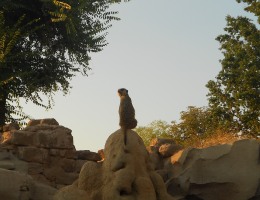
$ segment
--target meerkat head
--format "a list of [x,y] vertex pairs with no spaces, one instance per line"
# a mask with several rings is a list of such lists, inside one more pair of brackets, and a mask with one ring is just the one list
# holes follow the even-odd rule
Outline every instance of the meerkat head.
[[128,90],[124,88],[120,88],[122,89],[118,89],[118,93],[119,97],[123,96],[127,96],[128,94]]

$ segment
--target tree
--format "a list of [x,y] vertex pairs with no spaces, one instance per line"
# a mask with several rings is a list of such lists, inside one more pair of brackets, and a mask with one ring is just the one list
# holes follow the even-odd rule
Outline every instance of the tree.
[[189,139],[198,138],[202,138],[207,136],[215,132],[219,127],[217,121],[214,121],[212,117],[211,116],[211,111],[206,107],[201,107],[189,106],[186,111],[182,111],[180,114],[180,121],[181,122],[177,123],[173,120],[172,125],[173,138],[179,142],[179,143],[183,143],[185,140]]
[[160,120],[156,120],[145,126],[140,126],[135,129],[135,130],[142,139],[143,139],[145,146],[148,146],[153,138],[159,137],[164,138],[171,138],[171,125],[169,124],[165,121]]
[[218,122],[213,119],[209,108],[205,107],[201,107],[189,106],[186,111],[182,111],[180,114],[180,122],[172,121],[170,124],[165,121],[160,120],[156,120],[146,126],[140,126],[136,128],[136,131],[143,140],[146,146],[148,146],[153,138],[159,137],[162,138],[170,138],[174,140],[178,143],[185,146],[190,145],[194,141],[200,140],[208,137],[213,134],[221,128]]
[[[215,81],[211,80],[207,84],[209,91],[208,96],[209,102],[209,106],[212,110],[213,116],[225,126],[231,129],[238,131],[242,130],[243,132],[255,136],[259,136],[260,130],[260,33],[259,26],[247,17],[240,17],[234,18],[228,15],[226,19],[227,23],[225,30],[226,33],[218,36],[216,40],[220,42],[222,52],[225,57],[221,60],[222,68],[217,76]],[[258,25],[260,22],[260,2],[256,0],[236,0],[240,3],[243,2],[247,4],[245,10],[252,13],[258,17]]]
[[[0,5],[0,109],[0,126],[6,122],[14,120],[14,114],[21,114],[21,110],[17,112],[17,102],[19,107],[19,98],[23,98],[45,108],[50,108],[52,104],[52,96],[57,91],[61,91],[65,94],[70,90],[70,79],[78,73],[86,75],[90,69],[89,64],[90,57],[88,53],[101,51],[107,44],[106,39],[106,30],[111,26],[111,22],[119,19],[114,15],[118,13],[107,10],[112,3],[117,3],[122,0],[76,0],[67,0],[63,2],[55,0],[28,0],[24,1],[16,0],[1,0]],[[47,99],[47,103],[43,98]]]

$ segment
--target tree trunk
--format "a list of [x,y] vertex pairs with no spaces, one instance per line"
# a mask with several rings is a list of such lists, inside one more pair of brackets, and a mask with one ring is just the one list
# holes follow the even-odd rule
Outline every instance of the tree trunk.
[[0,130],[2,126],[5,125],[6,115],[7,110],[6,109],[6,104],[7,98],[6,91],[4,91],[4,90],[1,86],[0,89]]

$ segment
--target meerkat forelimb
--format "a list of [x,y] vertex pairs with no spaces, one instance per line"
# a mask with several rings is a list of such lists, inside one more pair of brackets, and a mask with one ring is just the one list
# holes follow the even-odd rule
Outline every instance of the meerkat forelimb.
[[127,130],[135,128],[137,125],[137,121],[135,118],[135,110],[132,104],[131,98],[130,98],[128,94],[128,90],[124,88],[120,88],[122,89],[118,89],[118,94],[120,98],[119,115],[120,120],[119,123],[120,126],[123,131],[124,137],[124,142],[125,146],[127,142]]

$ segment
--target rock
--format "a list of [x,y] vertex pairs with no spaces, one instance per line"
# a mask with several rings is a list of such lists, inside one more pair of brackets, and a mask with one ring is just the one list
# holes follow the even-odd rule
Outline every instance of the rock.
[[38,119],[30,120],[27,125],[28,126],[44,125],[59,125],[59,124],[54,118],[50,118],[48,119]]
[[46,185],[39,183],[38,183],[34,181],[33,184],[34,182],[33,186],[32,195],[33,196],[32,200],[53,200],[53,197],[57,190],[57,189],[54,188],[47,185]]
[[56,188],[56,183],[53,181],[48,180],[43,174],[30,174],[30,175],[36,182],[46,185]]
[[101,198],[101,192],[100,194],[96,192],[102,187],[102,179],[98,178],[97,177],[96,175],[102,176],[102,164],[100,163],[92,162],[90,161],[85,163],[81,170],[78,181],[78,189],[86,191],[91,195],[89,196],[99,196],[95,198]]
[[96,161],[100,160],[100,156],[96,153],[88,151],[81,151],[77,152],[73,144],[73,138],[71,134],[71,130],[62,126],[59,126],[55,119],[44,119],[42,120],[35,120],[30,122],[29,126],[22,130],[18,130],[7,128],[3,135],[4,141],[0,146],[0,168],[18,171],[31,175],[34,180],[40,183],[54,187],[59,188],[72,184],[77,178],[82,166],[88,159]]
[[[260,174],[259,151],[260,146],[258,142],[254,140],[241,140],[229,145],[228,144],[209,147],[204,149],[197,149],[191,148],[180,151],[171,157],[170,161],[172,164],[172,168],[169,172],[171,176],[167,183],[169,193],[175,196],[181,195],[190,196],[205,200],[243,200],[256,198],[259,187]],[[177,185],[181,189],[178,191],[172,191]]]
[[61,160],[59,164],[61,167],[65,172],[74,172],[76,167],[76,161],[72,159],[67,159],[65,158]]
[[51,156],[62,157],[70,159],[76,159],[78,158],[77,153],[77,152],[74,148],[72,149],[50,149],[50,151],[49,151]]
[[7,132],[3,132],[1,135],[0,143],[3,144],[7,141],[11,139],[11,131],[5,131]]
[[29,146],[24,146],[22,147],[18,147],[18,158],[25,161],[29,162],[44,163],[48,163],[49,161],[49,154],[48,150],[42,148],[38,148]]
[[157,173],[161,176],[164,181],[164,182],[168,180],[169,179],[168,170],[163,169],[161,170],[156,170]]
[[[147,199],[152,200],[172,200],[173,198],[167,193],[166,188],[162,179],[153,169],[148,153],[141,138],[134,131],[128,130],[128,139],[126,147],[123,141],[123,133],[119,130],[109,136],[106,142],[104,152],[105,158],[103,162],[98,162],[98,163],[90,161],[86,162],[82,168],[78,180],[73,185],[65,187],[58,191],[54,198],[56,200],[69,200],[73,199],[96,200],[141,200]],[[85,195],[83,199],[81,195]]]
[[42,124],[41,123],[41,119],[36,120],[38,119],[35,119],[31,120],[28,122],[27,127],[30,126],[34,126]]
[[14,171],[0,169],[0,180],[4,180],[5,181],[0,181],[0,195],[1,199],[6,200],[29,200],[33,199],[42,200],[51,200],[53,196],[53,195],[56,191],[56,189],[47,186],[34,182],[32,178],[30,176]]
[[1,161],[0,162],[0,168],[10,170],[14,170],[15,168],[15,167],[14,163],[8,160],[3,160]]
[[146,148],[149,153],[158,153],[159,147],[158,148],[154,146],[147,146]]
[[151,159],[155,169],[158,170],[159,170],[163,169],[164,165],[163,164],[163,159],[166,158],[170,157],[175,153],[179,151],[179,150],[183,148],[179,145],[175,144],[174,140],[170,139],[159,138],[155,138],[151,140],[150,146],[146,147],[148,152],[149,152],[150,158]]
[[101,159],[100,161],[103,161],[104,159],[104,149],[100,149],[99,151],[98,149],[98,153]]
[[78,178],[78,174],[76,173],[69,173],[65,172],[62,168],[58,166],[56,167],[53,166],[52,168],[46,168],[43,173],[43,174],[46,178],[52,182],[54,181],[57,184],[68,185],[72,183]]
[[[78,189],[76,182],[75,184],[74,184],[70,186],[65,187],[59,190],[59,192],[54,196],[54,200],[61,200],[65,199],[70,200],[92,200],[89,196],[89,195],[86,191]],[[99,200],[98,198],[97,200]]]
[[76,160],[76,171],[78,174],[81,170],[81,169],[83,166],[87,161],[88,160]]
[[33,134],[32,132],[18,131],[10,131],[8,132],[4,132],[2,136],[2,143],[5,144],[17,145],[26,146],[33,145],[34,143],[33,138],[34,140]]
[[[15,156],[10,152],[2,149],[0,152],[0,168],[5,169],[11,170],[15,170],[21,172],[27,173],[28,169],[28,164],[26,162],[22,161]],[[1,150],[1,147],[0,149]]]
[[175,141],[173,139],[159,138],[155,138],[151,140],[150,145],[151,146],[153,146],[159,148],[161,145],[166,144],[175,144]]
[[3,132],[11,131],[15,130],[19,130],[20,128],[18,124],[13,122],[13,123],[8,124],[3,126]]
[[10,153],[11,152],[4,151],[0,151],[0,160],[9,160],[11,156]]
[[163,167],[163,160],[161,156],[160,156],[158,152],[151,152],[149,155],[151,160],[153,164],[153,168],[156,170],[158,170],[163,169],[164,165]]
[[80,160],[86,160],[93,161],[97,161],[101,160],[101,158],[99,154],[94,152],[92,152],[88,150],[80,150],[82,151],[77,151],[77,158]]
[[175,153],[182,149],[182,147],[180,145],[167,143],[162,145],[159,148],[159,154],[164,158],[170,157],[171,156]]
[[29,164],[28,162],[28,174],[31,175],[42,174],[44,170],[43,164],[30,162]]
[[19,173],[19,172],[12,171],[1,169],[0,170],[0,180],[4,180],[5,181],[0,181],[0,193],[1,199],[15,200],[19,199],[28,200],[31,198],[31,195],[29,190],[32,186],[32,178],[27,175]]
[[73,144],[73,138],[71,134],[71,130],[62,126],[61,126],[40,125],[42,126],[30,126],[25,128],[24,130],[14,131],[9,132],[8,140],[6,138],[5,143],[14,145],[27,146],[31,146],[47,148],[66,149],[75,149],[74,145]]

